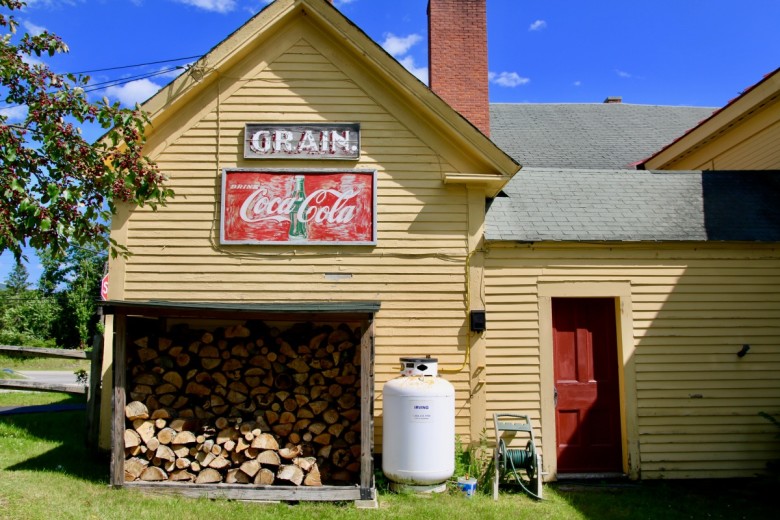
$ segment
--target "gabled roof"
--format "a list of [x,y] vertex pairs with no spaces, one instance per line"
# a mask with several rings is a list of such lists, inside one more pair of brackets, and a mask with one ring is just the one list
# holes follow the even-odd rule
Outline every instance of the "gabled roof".
[[722,108],[675,140],[667,143],[641,162],[641,168],[654,169],[664,169],[672,162],[688,154],[715,139],[765,106],[780,99],[780,67],[735,98]]
[[635,105],[619,103],[594,104],[491,104],[491,134],[493,141],[525,167],[635,169],[635,164],[696,125],[711,114],[716,108],[673,106]]
[[780,171],[681,171],[669,172],[598,169],[586,170],[523,168],[504,189],[506,197],[498,197],[492,201],[486,216],[486,239],[527,242],[552,241],[614,241],[629,242],[652,241],[745,241],[780,242]]
[[183,74],[144,103],[142,108],[150,113],[152,123],[151,134],[188,103],[219,79],[222,75],[265,43],[274,42],[273,38],[295,20],[305,20],[337,45],[356,63],[368,70],[371,76],[381,81],[392,98],[412,110],[421,123],[436,129],[430,134],[438,136],[440,141],[476,159],[480,166],[475,172],[443,172],[443,181],[453,183],[471,183],[485,185],[490,195],[496,194],[520,167],[516,162],[402,66],[326,0],[275,0],[190,67],[190,72]]

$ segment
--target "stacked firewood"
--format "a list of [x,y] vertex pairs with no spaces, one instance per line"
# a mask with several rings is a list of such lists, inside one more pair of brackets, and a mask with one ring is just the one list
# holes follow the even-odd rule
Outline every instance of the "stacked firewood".
[[260,321],[208,331],[177,325],[164,334],[138,337],[128,349],[128,402],[125,411],[125,480],[291,485],[354,484],[359,482],[361,449],[360,390],[360,331],[343,324],[336,327],[299,323],[281,331]]

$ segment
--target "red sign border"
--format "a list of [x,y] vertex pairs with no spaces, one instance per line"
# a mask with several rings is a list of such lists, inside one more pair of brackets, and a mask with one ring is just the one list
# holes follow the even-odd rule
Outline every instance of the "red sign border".
[[[220,235],[219,239],[221,245],[247,245],[300,246],[377,246],[377,169],[331,168],[308,169],[302,168],[223,168],[222,173],[220,199]],[[307,241],[297,242],[258,240],[225,240],[224,222],[227,176],[232,173],[258,173],[292,175],[312,175],[323,174],[352,173],[372,176],[372,238],[368,241]]]

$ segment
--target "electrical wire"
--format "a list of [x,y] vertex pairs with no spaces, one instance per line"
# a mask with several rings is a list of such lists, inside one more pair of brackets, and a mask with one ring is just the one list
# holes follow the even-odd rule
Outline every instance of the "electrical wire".
[[[123,85],[134,81],[138,81],[169,73],[179,69],[183,69],[185,67],[178,66],[168,69],[164,69],[160,71],[133,76],[119,80],[112,80],[93,84],[84,89],[84,93],[88,93],[103,90],[110,87]],[[9,105],[0,107],[0,110],[5,110],[20,107],[25,105]]]
[[[160,75],[166,74],[181,69],[185,69],[183,65],[176,66],[149,73],[140,74],[124,78],[95,83],[88,85],[84,92],[92,92],[110,87],[123,85],[138,80],[146,79]],[[132,65],[121,66],[70,73],[76,75],[91,72],[125,69],[170,62],[179,61],[196,58],[200,58],[202,56],[190,56],[176,59],[164,60]],[[12,105],[0,106],[0,110],[6,110],[24,106],[20,104]]]
[[202,55],[197,55],[195,56],[191,56],[179,58],[164,60],[155,61],[151,62],[129,65],[111,67],[74,72],[70,73],[76,75],[99,72],[124,69],[128,68],[132,68],[171,62],[187,60],[192,59],[198,59],[202,57]]
[[134,81],[138,81],[169,73],[183,67],[174,67],[176,68],[166,69],[152,73],[133,76],[119,80],[114,80],[93,84],[83,90],[87,93],[102,90],[114,86],[123,85]]

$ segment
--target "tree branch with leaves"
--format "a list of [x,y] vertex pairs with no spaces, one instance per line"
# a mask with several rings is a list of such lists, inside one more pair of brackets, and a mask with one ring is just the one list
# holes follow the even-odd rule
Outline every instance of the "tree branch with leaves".
[[[37,58],[67,52],[68,48],[58,36],[47,32],[35,35],[17,33],[18,23],[10,13],[23,9],[26,2],[17,0],[0,0],[0,95],[8,108],[19,107],[27,111],[22,121],[13,122],[7,113],[0,111],[0,251],[10,250],[19,259],[25,246],[49,252],[56,258],[62,257],[69,244],[105,249],[110,245],[112,254],[127,253],[126,249],[109,238],[110,218],[116,213],[117,203],[130,203],[155,209],[173,196],[173,192],[164,186],[164,178],[154,162],[144,155],[145,130],[151,121],[138,107],[127,109],[105,100],[90,102],[85,91],[90,77],[55,73]],[[86,124],[97,125],[106,131],[105,136],[93,144],[82,138],[81,127]]]

